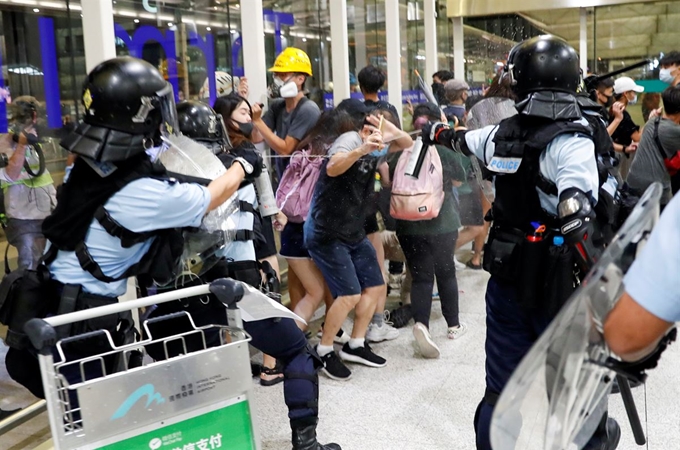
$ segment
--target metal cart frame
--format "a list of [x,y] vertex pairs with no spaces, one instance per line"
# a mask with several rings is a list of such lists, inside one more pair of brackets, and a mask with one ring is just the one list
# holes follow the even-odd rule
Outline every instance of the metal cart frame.
[[[52,435],[55,449],[133,449],[168,450],[261,449],[252,400],[252,384],[248,343],[252,338],[244,331],[237,304],[246,291],[240,282],[222,279],[219,289],[212,289],[213,284],[186,288],[135,300],[75,312],[43,319],[32,319],[24,328],[37,350]],[[58,339],[59,327],[86,320],[146,307],[175,300],[205,296],[211,293],[226,305],[229,326],[217,325],[197,327],[187,311],[143,321],[147,339],[116,347],[109,332],[104,330]],[[96,337],[107,339],[113,350],[67,362],[64,348],[70,343]],[[156,339],[149,332],[149,323],[178,317],[186,314],[194,330]],[[166,360],[149,362],[133,368],[128,363],[131,355],[152,343],[162,344]],[[168,358],[168,346],[173,342],[185,349],[183,354]],[[205,338],[208,332],[219,333],[219,345],[208,347]],[[187,339],[204,343],[201,350],[187,352]],[[114,370],[107,372],[105,359],[116,358],[120,361]],[[64,374],[69,371],[82,377],[72,385]],[[93,367],[98,374],[95,378],[87,378]]]

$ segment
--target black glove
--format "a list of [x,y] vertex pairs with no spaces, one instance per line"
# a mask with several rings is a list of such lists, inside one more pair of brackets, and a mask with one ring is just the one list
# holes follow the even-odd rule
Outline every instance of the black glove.
[[439,144],[447,145],[448,143],[441,139],[441,133],[451,129],[447,123],[439,122],[427,122],[422,129],[422,138],[424,146],[428,146],[432,145]]
[[637,361],[631,362],[625,362],[611,357],[605,362],[604,366],[629,379],[637,381],[644,382],[647,376],[646,371],[656,368],[662,354],[671,343],[677,340],[677,328],[673,327],[660,341],[654,351],[648,355]]
[[244,148],[236,148],[229,151],[235,156],[234,162],[240,163],[246,173],[245,180],[252,181],[259,177],[262,172],[263,162],[262,158],[256,150]]

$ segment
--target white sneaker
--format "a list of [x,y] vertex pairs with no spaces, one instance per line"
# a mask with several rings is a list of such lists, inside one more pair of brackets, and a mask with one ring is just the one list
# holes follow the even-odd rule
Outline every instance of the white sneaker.
[[440,351],[436,344],[434,343],[426,326],[421,323],[416,323],[413,329],[413,334],[416,341],[416,344],[420,352],[424,358],[433,359],[440,357]]
[[399,337],[399,330],[395,328],[388,322],[383,322],[382,326],[379,326],[373,323],[370,323],[366,334],[366,340],[373,343],[396,339]]
[[467,266],[463,263],[459,261],[455,255],[454,256],[454,262],[456,270],[460,271],[465,270]]
[[454,340],[459,338],[466,333],[467,329],[468,329],[467,325],[461,322],[458,327],[450,327],[448,328],[447,337],[450,339]]

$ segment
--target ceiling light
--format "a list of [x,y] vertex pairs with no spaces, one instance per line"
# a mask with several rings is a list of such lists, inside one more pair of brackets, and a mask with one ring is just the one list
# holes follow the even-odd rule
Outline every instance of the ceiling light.
[[173,27],[174,26],[172,22],[168,22],[168,27]]
[[134,19],[134,23],[138,23],[141,21],[138,19]]
[[33,12],[38,13],[41,11],[37,8],[35,8],[34,7]]
[[211,31],[211,27],[206,27],[207,32],[208,31]]
[[307,39],[306,38],[302,38],[303,43],[304,42],[307,42]]

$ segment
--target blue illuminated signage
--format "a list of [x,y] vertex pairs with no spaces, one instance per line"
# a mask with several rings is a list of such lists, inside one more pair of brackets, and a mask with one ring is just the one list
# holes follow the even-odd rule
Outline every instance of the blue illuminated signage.
[[[61,116],[61,101],[59,89],[59,76],[57,62],[56,40],[53,19],[48,17],[39,17],[39,26],[42,62],[44,77],[45,97],[48,125],[51,129],[62,127]],[[131,36],[121,24],[115,24],[115,36],[125,44],[132,56],[142,58],[143,46],[150,41],[158,42],[165,53],[167,76],[175,91],[175,98],[179,101],[179,89],[177,71],[177,51],[175,43],[175,31],[171,30],[162,31],[155,27],[148,25],[139,26]],[[213,34],[207,34],[204,38],[195,31],[188,31],[188,44],[202,50],[207,64],[206,70],[209,82],[209,95],[211,105],[216,98],[215,65],[215,48]],[[276,56],[282,51],[281,27],[293,25],[295,20],[292,14],[263,10],[264,21],[274,24],[274,39]],[[239,64],[242,42],[240,35],[232,44],[232,74],[236,76],[244,76],[244,68]],[[0,100],[0,133],[6,133],[8,128],[6,104],[6,100],[3,96]],[[5,92],[5,80],[0,70],[0,92]],[[151,12],[154,8],[150,6],[148,0],[144,0],[144,8]],[[3,63],[3,56],[0,50],[0,68]]]

